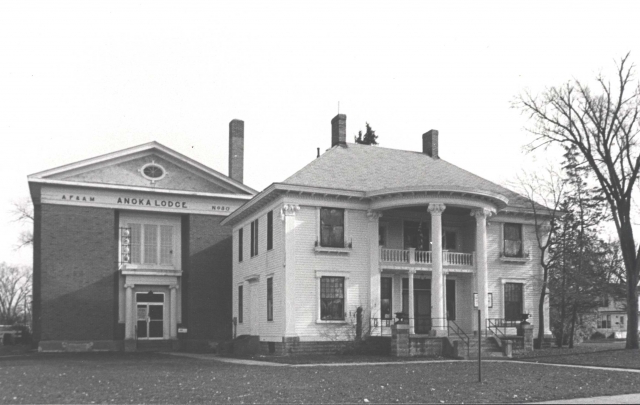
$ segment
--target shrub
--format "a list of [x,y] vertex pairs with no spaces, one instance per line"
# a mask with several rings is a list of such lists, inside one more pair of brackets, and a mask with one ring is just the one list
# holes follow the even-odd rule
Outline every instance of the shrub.
[[600,339],[604,339],[606,336],[602,333],[597,331],[593,333],[590,338],[592,340]]

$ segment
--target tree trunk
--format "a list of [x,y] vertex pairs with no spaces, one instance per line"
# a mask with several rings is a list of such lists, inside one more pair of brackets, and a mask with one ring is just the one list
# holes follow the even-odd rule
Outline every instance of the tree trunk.
[[569,348],[573,348],[574,346],[575,325],[577,316],[577,304],[578,303],[574,302],[572,311],[572,315],[571,328],[570,333]]
[[538,310],[539,314],[538,321],[538,337],[537,341],[538,342],[534,341],[534,349],[541,349],[544,336],[544,302],[546,294],[547,276],[547,268],[544,271],[544,280],[541,291]]
[[564,344],[565,329],[566,309],[566,292],[565,288],[566,284],[566,275],[564,269],[564,263],[563,266],[562,284],[561,301],[561,317],[560,322],[561,326],[560,335],[560,340],[559,347],[562,348]]
[[621,250],[625,264],[627,283],[627,315],[628,319],[626,345],[626,349],[639,349],[638,338],[638,299],[637,295],[638,273],[640,261],[637,256],[640,252],[637,253],[635,248],[632,228],[630,222],[624,222],[618,230]]

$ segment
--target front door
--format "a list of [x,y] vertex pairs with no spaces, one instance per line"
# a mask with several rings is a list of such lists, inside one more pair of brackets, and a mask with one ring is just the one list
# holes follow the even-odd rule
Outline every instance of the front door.
[[[414,326],[416,334],[424,334],[429,333],[431,326],[431,279],[414,279]],[[408,279],[404,278],[403,281],[403,312],[408,314],[409,303],[408,300]]]
[[155,339],[163,339],[164,335],[164,293],[150,293],[136,293],[137,309],[137,335],[138,339],[146,340]]

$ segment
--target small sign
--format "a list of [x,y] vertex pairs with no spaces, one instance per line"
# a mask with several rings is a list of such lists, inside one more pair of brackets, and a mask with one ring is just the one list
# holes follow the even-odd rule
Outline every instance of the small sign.
[[478,295],[477,293],[473,293],[473,297],[474,305],[475,308],[478,308]]
[[146,320],[147,318],[147,307],[145,306],[141,307],[138,307],[137,310],[137,316],[138,320]]
[[178,333],[187,333],[187,328],[178,328]]

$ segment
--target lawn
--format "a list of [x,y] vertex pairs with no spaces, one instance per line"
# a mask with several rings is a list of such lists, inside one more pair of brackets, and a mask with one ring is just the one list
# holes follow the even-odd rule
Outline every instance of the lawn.
[[477,383],[477,366],[475,362],[421,363],[326,367],[275,367],[239,365],[152,353],[106,353],[42,354],[32,353],[19,356],[0,357],[0,403],[293,403],[364,403],[402,403],[521,402],[640,392],[640,374],[616,371],[588,370],[509,362],[485,363],[483,369],[484,383]]
[[587,365],[593,366],[640,369],[640,350],[626,350],[624,341],[605,341],[593,343],[591,342],[577,345],[572,349],[564,348],[554,348],[538,350],[513,357],[518,360],[530,361],[542,363]]

